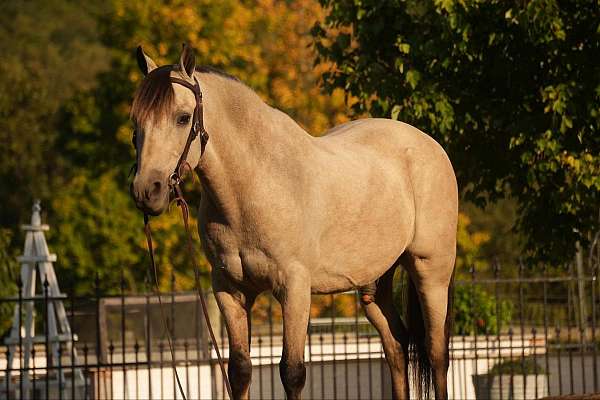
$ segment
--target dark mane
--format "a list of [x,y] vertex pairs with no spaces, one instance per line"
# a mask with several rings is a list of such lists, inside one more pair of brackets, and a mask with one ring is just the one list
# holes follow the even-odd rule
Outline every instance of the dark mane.
[[173,69],[173,65],[166,65],[155,69],[146,76],[135,93],[130,115],[133,120],[137,122],[145,121],[151,115],[155,118],[165,112],[168,107],[172,104],[174,96],[174,91],[170,79],[170,74]]
[[[170,78],[170,73],[177,67],[174,65],[166,65],[155,69],[146,76],[135,93],[131,110],[130,117],[137,122],[143,121],[152,115],[153,118],[161,115],[171,106],[174,97],[174,93]],[[219,69],[209,66],[200,66],[195,69],[196,72],[213,74],[235,81],[240,82],[237,78]]]
[[196,73],[197,72],[204,73],[208,73],[218,75],[225,78],[235,81],[240,82],[238,78],[223,71],[217,68],[210,66],[199,66],[195,68]]

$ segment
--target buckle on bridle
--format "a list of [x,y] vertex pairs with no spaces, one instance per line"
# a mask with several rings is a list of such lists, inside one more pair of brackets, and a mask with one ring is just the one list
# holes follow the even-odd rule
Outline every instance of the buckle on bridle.
[[169,177],[169,186],[171,191],[173,191],[175,187],[175,186],[179,185],[182,181],[181,178],[177,172],[173,172]]
[[205,144],[208,140],[209,136],[207,131],[205,130],[201,130],[200,135],[201,139]]

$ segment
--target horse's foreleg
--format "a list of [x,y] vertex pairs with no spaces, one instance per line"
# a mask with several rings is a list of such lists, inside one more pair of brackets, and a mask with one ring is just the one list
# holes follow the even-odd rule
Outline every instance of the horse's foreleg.
[[276,295],[281,304],[283,313],[283,352],[280,364],[280,376],[288,399],[300,399],[302,390],[305,384],[306,376],[306,370],[304,364],[304,349],[308,323],[311,299],[310,282],[310,278],[302,277],[302,274],[298,274],[287,282],[284,290]]
[[228,373],[234,399],[247,399],[249,395],[249,389],[251,380],[252,366],[250,356],[250,313],[255,297],[247,295],[235,289],[219,278],[213,278],[213,286],[216,300],[224,319],[228,335],[229,345],[229,354]]
[[360,289],[362,303],[366,316],[371,323],[379,332],[392,379],[392,394],[394,399],[409,399],[408,372],[408,333],[393,304],[392,282],[395,268],[394,266],[382,276],[377,282]]

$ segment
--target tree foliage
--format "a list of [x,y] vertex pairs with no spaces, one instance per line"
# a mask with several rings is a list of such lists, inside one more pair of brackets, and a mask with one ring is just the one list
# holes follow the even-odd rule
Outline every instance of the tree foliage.
[[356,112],[404,120],[434,136],[447,150],[455,167],[464,198],[482,205],[508,195],[518,202],[518,228],[524,235],[531,255],[558,263],[572,256],[576,241],[587,242],[590,234],[599,229],[600,179],[600,65],[597,60],[600,49],[600,7],[597,0],[566,1],[550,0],[509,1],[451,0],[363,0],[320,0],[329,9],[325,21],[314,25],[315,46],[322,59],[334,66],[322,76],[328,89],[343,88],[359,100],[353,107]]
[[65,174],[65,166],[56,145],[59,109],[78,91],[87,90],[93,85],[95,75],[107,67],[106,52],[97,35],[95,22],[88,7],[61,0],[32,2],[3,2],[0,6],[0,48],[2,55],[0,62],[0,173],[2,206],[0,210],[0,225],[14,227],[30,218],[31,202],[35,197],[47,197],[52,185],[61,185]]
[[459,273],[468,273],[470,268],[474,268],[480,270],[487,265],[488,259],[483,256],[482,247],[491,240],[491,236],[490,232],[483,230],[479,231],[475,230],[471,227],[471,218],[466,214],[461,212],[458,217],[457,242],[457,248],[456,267]]
[[481,335],[499,334],[504,326],[510,325],[514,309],[514,305],[509,300],[500,300],[480,286],[474,286],[460,285],[455,288],[454,293],[453,306],[455,318],[453,322],[453,329],[455,334],[462,335],[472,335],[476,334]]
[[[0,228],[0,297],[8,297],[13,295],[17,288],[18,267],[16,258],[18,254],[10,248],[11,236],[12,232],[8,229]],[[9,302],[2,302],[0,305],[0,336],[11,326],[14,306],[14,304]]]

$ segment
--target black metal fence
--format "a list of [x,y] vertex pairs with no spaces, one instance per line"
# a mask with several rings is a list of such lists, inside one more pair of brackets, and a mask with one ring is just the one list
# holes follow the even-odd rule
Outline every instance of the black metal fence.
[[[0,299],[2,303],[16,307],[20,324],[26,325],[24,312],[28,306],[34,310],[33,328],[40,333],[29,347],[25,329],[16,339],[6,336],[0,359],[0,398],[21,399],[178,399],[165,328],[171,332],[175,349],[175,364],[188,398],[226,398],[212,346],[206,335],[199,302],[194,293],[163,293],[166,328],[162,320],[157,298],[151,294],[103,296],[97,291],[89,296],[50,295],[46,284],[41,296]],[[514,266],[502,268],[496,262],[477,271],[458,271],[454,299],[454,333],[451,340],[451,363],[448,377],[450,398],[530,399],[553,395],[593,393],[600,390],[597,321],[597,265],[584,271],[573,266],[560,268]],[[391,383],[379,338],[364,316],[355,293],[315,297],[306,345],[307,377],[304,396],[313,399],[357,399],[390,398]],[[282,348],[280,308],[270,296],[262,295],[253,312],[252,344],[253,378],[250,398],[284,398],[279,376],[278,364]],[[56,313],[56,302],[63,302],[70,329],[67,334],[50,335],[55,318],[60,329],[62,323]],[[228,353],[224,327],[217,326],[220,345],[226,357]],[[214,320],[221,325],[211,294],[208,299]]]

